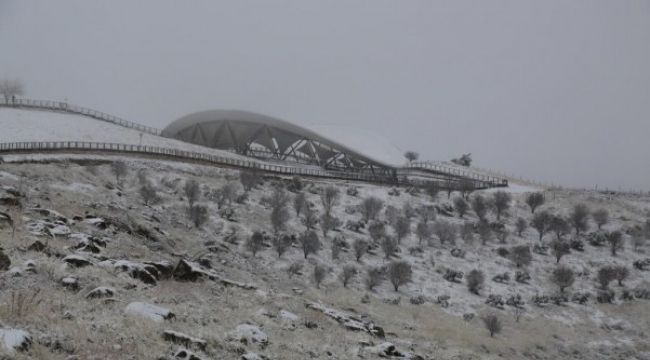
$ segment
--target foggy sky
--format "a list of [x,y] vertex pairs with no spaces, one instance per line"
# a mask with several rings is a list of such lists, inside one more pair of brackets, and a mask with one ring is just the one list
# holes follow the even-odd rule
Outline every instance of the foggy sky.
[[0,1],[0,78],[18,78],[26,84],[26,98],[66,101],[159,128],[188,113],[210,109],[236,109],[253,111],[301,124],[344,124],[371,129],[403,150],[417,150],[423,159],[446,160],[471,151],[476,166],[568,186],[650,189],[650,1],[380,1],[376,0],[334,1],[103,1]]

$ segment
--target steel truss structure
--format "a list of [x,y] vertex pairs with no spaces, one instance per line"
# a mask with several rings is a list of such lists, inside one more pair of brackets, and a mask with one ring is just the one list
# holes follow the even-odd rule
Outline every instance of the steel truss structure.
[[179,140],[203,146],[219,149],[233,151],[239,154],[260,158],[296,162],[309,165],[313,165],[332,170],[355,171],[369,172],[375,174],[388,174],[394,172],[394,167],[372,158],[370,154],[363,154],[352,149],[348,146],[325,137],[309,129],[275,118],[250,112],[233,110],[214,110],[190,114],[173,122],[164,129],[163,133]]

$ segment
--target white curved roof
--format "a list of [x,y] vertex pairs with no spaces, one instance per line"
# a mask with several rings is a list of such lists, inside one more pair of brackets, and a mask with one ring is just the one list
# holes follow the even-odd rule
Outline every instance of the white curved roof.
[[243,153],[252,141],[273,147],[282,154],[288,151],[296,150],[308,155],[309,150],[299,142],[306,139],[319,145],[312,151],[324,162],[337,154],[345,154],[350,158],[349,162],[354,164],[358,162],[381,167],[396,167],[404,164],[404,157],[394,145],[373,133],[353,128],[337,126],[318,126],[302,127],[280,119],[247,111],[233,110],[211,110],[190,114],[174,121],[164,129],[164,133],[179,139],[200,145],[221,149],[232,148]]

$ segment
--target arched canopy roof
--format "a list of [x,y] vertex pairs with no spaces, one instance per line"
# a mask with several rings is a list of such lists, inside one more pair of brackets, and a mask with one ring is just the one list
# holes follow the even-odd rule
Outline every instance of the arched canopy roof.
[[[317,126],[310,129],[268,116],[245,111],[233,110],[212,110],[190,114],[174,121],[164,129],[165,133],[173,137],[187,142],[218,149],[233,150],[241,154],[274,158],[282,160],[292,160],[314,164],[329,168],[360,169],[389,169],[402,165],[404,160],[399,150],[391,144],[380,139],[372,133],[356,131],[355,136],[351,136],[349,131],[324,131],[328,137],[319,132]],[[339,136],[337,140],[337,132],[346,136]],[[372,151],[363,151],[368,148]]]

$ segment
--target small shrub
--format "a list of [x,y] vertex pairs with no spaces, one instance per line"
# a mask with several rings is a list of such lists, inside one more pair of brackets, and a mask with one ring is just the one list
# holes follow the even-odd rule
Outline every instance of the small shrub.
[[278,257],[281,258],[284,253],[291,247],[293,242],[290,236],[285,234],[283,235],[277,235],[272,238],[272,245],[274,249],[278,254]]
[[316,253],[321,249],[321,243],[318,237],[318,234],[314,231],[307,231],[299,236],[298,240],[303,251],[304,257],[306,260],[309,254]]
[[289,278],[292,278],[293,275],[301,275],[304,264],[302,261],[295,261],[290,264],[287,270],[288,274],[289,274]]
[[482,318],[484,324],[486,328],[490,333],[490,335],[492,338],[494,334],[497,334],[501,332],[502,328],[502,326],[498,316],[492,314],[486,316]]
[[468,290],[472,293],[479,295],[479,292],[482,287],[484,283],[485,279],[484,273],[480,270],[474,270],[470,271],[466,278],[466,282]]
[[456,197],[453,202],[455,211],[456,211],[461,219],[462,219],[469,209],[469,205],[465,200],[464,198],[460,197]]
[[383,272],[381,268],[377,267],[372,267],[366,270],[366,275],[364,279],[364,284],[368,290],[373,290],[377,286],[381,285],[384,279],[383,276]]
[[411,266],[408,262],[404,261],[397,261],[391,262],[388,266],[387,275],[393,286],[395,291],[398,291],[399,286],[406,284],[411,282],[412,278],[412,270]]
[[464,275],[463,272],[450,269],[446,269],[444,274],[443,275],[443,279],[444,279],[450,282],[454,282],[459,283],[461,279],[462,279]]
[[209,218],[207,206],[203,205],[197,205],[190,207],[189,213],[189,217],[197,229],[207,222]]
[[559,266],[552,272],[552,280],[560,289],[563,294],[565,288],[570,286],[574,283],[575,279],[574,272],[570,268],[563,266]]
[[516,271],[515,276],[515,281],[526,284],[531,280],[531,277],[528,272],[518,271]]
[[558,264],[563,256],[564,256],[570,253],[570,251],[571,245],[568,243],[564,241],[556,239],[557,240],[552,241],[550,247],[554,254],[556,258],[556,264]]
[[376,197],[371,196],[363,200],[361,206],[361,213],[365,221],[375,220],[381,211],[385,203],[380,199]]
[[320,285],[325,278],[326,277],[327,269],[322,265],[315,265],[312,274],[312,278],[318,289],[319,287],[320,289]]
[[528,223],[524,218],[520,217],[519,217],[515,225],[518,236],[522,236],[522,233],[527,229],[528,225]]
[[397,246],[397,242],[390,237],[388,236],[387,236],[382,239],[381,244],[382,251],[384,252],[385,258],[385,259],[389,259],[391,257],[396,253],[398,249]]
[[526,266],[530,264],[532,260],[532,255],[530,250],[530,246],[522,245],[520,246],[516,246],[512,248],[512,254],[510,258],[515,263],[516,267]]
[[601,285],[602,289],[606,290],[608,287],[610,282],[616,278],[616,274],[614,268],[610,266],[606,266],[599,269],[596,279],[599,284]]
[[341,274],[339,275],[339,279],[340,279],[344,287],[347,287],[348,283],[357,275],[358,271],[355,266],[351,265],[344,265]]
[[[256,231],[248,238],[247,238],[244,244],[245,248],[253,254],[253,258],[264,246],[264,237],[262,233],[258,231]],[[280,236],[276,236],[277,239]]]

